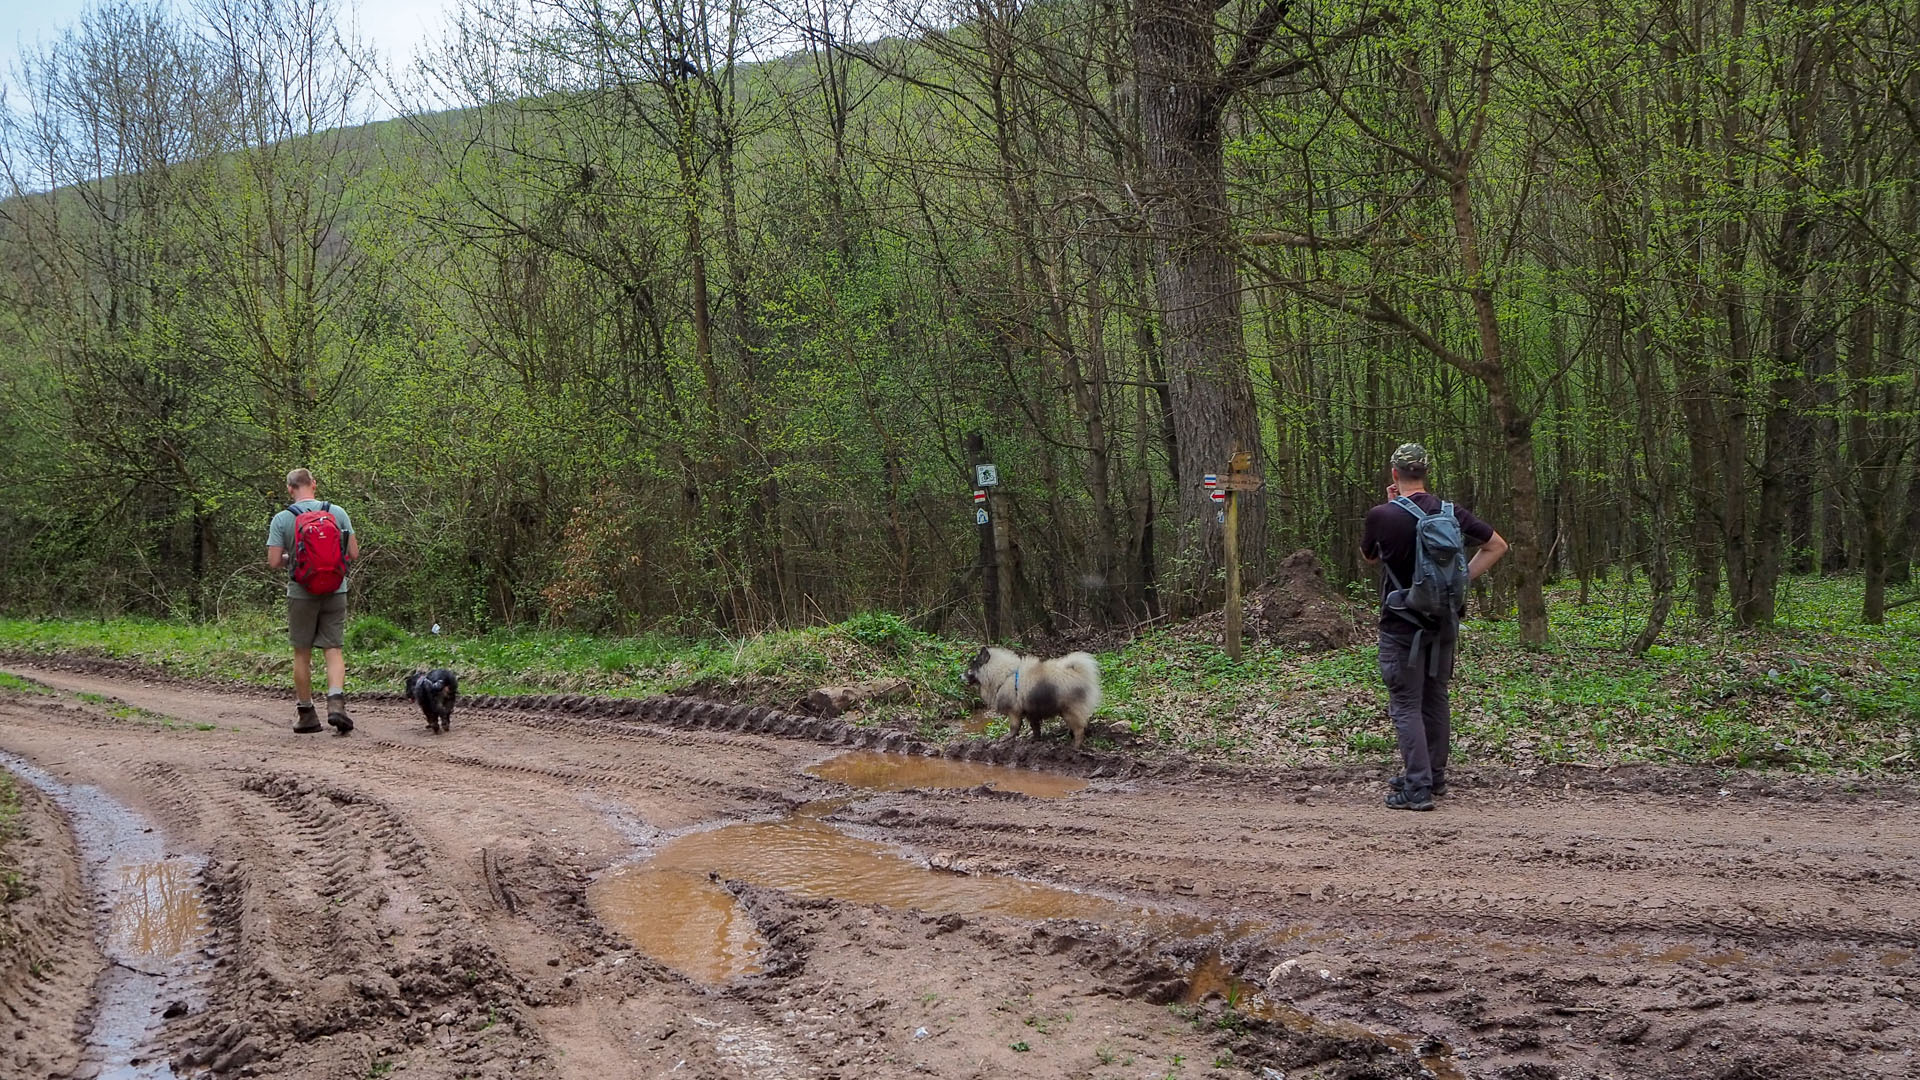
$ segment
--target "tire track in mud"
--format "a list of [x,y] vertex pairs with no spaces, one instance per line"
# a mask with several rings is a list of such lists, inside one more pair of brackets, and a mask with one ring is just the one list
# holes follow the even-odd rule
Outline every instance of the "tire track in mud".
[[[225,806],[224,821],[246,823],[244,837],[209,876],[223,961],[203,1020],[180,1031],[178,1066],[222,1075],[266,1063],[296,1075],[366,1075],[380,1063],[429,1045],[441,1051],[440,1062],[455,1074],[499,1064],[519,1075],[550,1075],[550,1051],[524,1015],[523,988],[494,951],[471,933],[472,911],[430,879],[426,847],[391,807],[363,792],[285,771],[243,773],[200,785],[202,801]],[[478,1017],[487,1019],[485,1038],[463,1029]],[[263,862],[275,869],[265,877],[257,869]]]
[[[1446,1041],[1473,1076],[1910,1076],[1917,1044],[1905,1013],[1920,984],[1911,955],[1920,849],[1914,788],[1745,775],[1466,770],[1439,815],[1392,815],[1376,809],[1375,773],[1359,768],[1276,773],[1073,751],[1050,743],[930,745],[909,736],[758,708],[681,699],[631,701],[551,695],[464,702],[451,734],[429,741],[406,705],[371,701],[355,738],[300,740],[261,724],[240,732],[171,732],[43,701],[0,736],[56,760],[78,745],[169,826],[205,849],[226,996],[194,1020],[192,1046],[228,1051],[253,1037],[263,1072],[346,1077],[380,1060],[404,1060],[415,1077],[513,1069],[520,1059],[477,1049],[462,1025],[488,1008],[518,1009],[517,1051],[560,1075],[714,1075],[895,1075],[916,1061],[936,1075],[1087,1075],[1097,1046],[1074,1042],[1078,1060],[1050,1056],[1083,1020],[1152,1032],[1188,1053],[1233,1048],[1236,1060],[1292,1071],[1347,1060],[1351,1076],[1415,1076],[1418,1065],[1363,1039],[1226,1016],[1217,997],[1183,1004],[1207,1030],[1159,1030],[1147,1021],[1194,992],[1194,966],[1215,948],[1230,975],[1312,1015]],[[582,898],[590,875],[628,851],[605,817],[616,810],[663,832],[784,810],[826,786],[797,768],[835,749],[888,748],[959,759],[1035,764],[1093,780],[1088,790],[1056,803],[979,790],[863,795],[832,820],[907,851],[963,853],[967,865],[1108,892],[1227,925],[1265,923],[1277,933],[1161,941],[1100,926],[979,919],[923,921],[917,914],[755,892],[742,903],[788,956],[773,972],[709,992],[637,956],[593,919]],[[447,982],[437,958],[471,949],[484,991]],[[235,697],[167,692],[175,708],[231,711]],[[281,1010],[345,1025],[303,1041]],[[488,860],[519,912],[498,908],[483,869]],[[232,1039],[232,1019],[265,1014],[273,1019]],[[947,994],[947,1006],[921,1005],[927,988]],[[429,976],[409,990],[394,972]]]

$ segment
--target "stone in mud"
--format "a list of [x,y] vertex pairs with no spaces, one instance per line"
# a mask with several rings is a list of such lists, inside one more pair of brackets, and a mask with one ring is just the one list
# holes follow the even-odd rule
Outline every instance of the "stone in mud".
[[933,927],[928,934],[930,938],[957,931],[964,928],[967,924],[965,918],[958,913],[950,913],[933,921]]
[[212,1063],[211,1069],[215,1074],[231,1072],[258,1061],[263,1057],[263,1052],[257,1042],[251,1039],[245,1039],[224,1055]]

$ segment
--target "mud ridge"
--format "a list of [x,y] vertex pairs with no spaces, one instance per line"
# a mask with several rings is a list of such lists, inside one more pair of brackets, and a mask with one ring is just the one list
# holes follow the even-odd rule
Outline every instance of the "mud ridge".
[[[1258,1069],[1317,1070],[1313,1075],[1350,1080],[1430,1080],[1435,1074],[1414,1048],[1424,1040],[1408,1037],[1401,1040],[1409,1046],[1394,1046],[1388,1036],[1370,1034],[1356,1024],[1343,1029],[1300,1013],[1293,1024],[1261,1016],[1242,999],[1228,1005],[1212,983],[1211,966],[1219,963],[1220,939],[1213,936],[1171,938],[1109,929],[1096,924],[1054,920],[1032,927],[1018,945],[1023,951],[1068,957],[1095,974],[1112,995],[1182,1009],[1197,1029],[1210,1031],[1221,1046],[1230,1050],[1238,1064]],[[1258,985],[1246,979],[1242,989],[1251,993]]]
[[91,1024],[92,991],[107,963],[95,939],[89,892],[68,814],[31,783],[16,778],[21,807],[15,836],[8,845],[20,883],[0,912],[0,1012],[12,1020],[0,1028],[0,1061],[11,1076],[66,1076],[77,1068]]
[[[450,1065],[475,1072],[490,1062],[514,1062],[516,1075],[549,1075],[548,1054],[525,1011],[526,986],[470,931],[471,914],[427,878],[424,846],[389,807],[361,792],[279,772],[252,772],[214,793],[243,832],[230,856],[210,861],[205,877],[215,965],[206,1008],[182,1026],[174,1040],[174,1067],[184,1075],[365,1073],[411,1048],[437,1044]],[[274,865],[275,887],[263,887],[252,865]]]

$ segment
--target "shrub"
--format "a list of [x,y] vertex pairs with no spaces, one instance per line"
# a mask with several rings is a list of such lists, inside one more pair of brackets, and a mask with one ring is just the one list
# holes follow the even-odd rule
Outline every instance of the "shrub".
[[344,635],[345,646],[356,651],[370,651],[390,647],[407,639],[407,633],[391,622],[378,616],[363,616],[354,620]]

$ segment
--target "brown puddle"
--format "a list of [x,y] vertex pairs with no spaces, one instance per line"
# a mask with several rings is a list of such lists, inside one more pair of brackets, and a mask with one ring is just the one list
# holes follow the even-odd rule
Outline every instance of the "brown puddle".
[[[1056,918],[1099,918],[1134,911],[1114,902],[1010,877],[937,872],[901,856],[888,846],[851,837],[812,815],[802,814],[777,822],[741,824],[683,835],[666,844],[641,869],[658,873],[672,873],[703,880],[710,873],[808,897],[923,910],[933,913],[989,913],[1036,920]],[[604,916],[623,908],[647,913],[648,921],[664,921],[667,913],[639,902],[629,904],[619,894],[636,875],[611,874],[602,879],[597,906]],[[616,925],[627,931],[630,926],[615,916]]]
[[589,899],[598,917],[652,957],[699,981],[716,983],[755,972],[763,943],[731,896],[708,877],[735,879],[805,897],[919,910],[933,914],[996,915],[1035,921],[1062,918],[1146,927],[1172,936],[1195,937],[1223,930],[1219,923],[1145,908],[994,873],[943,872],[902,856],[892,847],[848,835],[820,819],[847,800],[808,804],[781,821],[732,825],[675,837],[644,864],[609,871],[589,889]]
[[715,984],[760,972],[766,944],[751,920],[721,885],[699,874],[644,866],[619,867],[589,887],[589,899],[601,920],[623,932],[643,953],[701,982]]
[[122,866],[109,931],[125,950],[139,956],[168,959],[182,955],[208,929],[193,865],[185,860],[169,859],[161,861]]
[[1400,1033],[1379,1031],[1351,1021],[1315,1017],[1294,1008],[1268,1000],[1255,985],[1237,979],[1215,953],[1209,953],[1194,965],[1183,1001],[1193,1005],[1217,995],[1239,1014],[1274,1022],[1296,1033],[1322,1036],[1350,1042],[1366,1042],[1415,1056],[1424,1069],[1438,1080],[1466,1080],[1466,1072],[1454,1058],[1452,1048],[1436,1040],[1417,1038]]
[[872,751],[857,751],[843,754],[804,770],[812,776],[863,790],[876,791],[898,791],[912,789],[968,789],[984,785],[1040,798],[1060,798],[1086,788],[1087,782],[1076,777],[985,763]]

